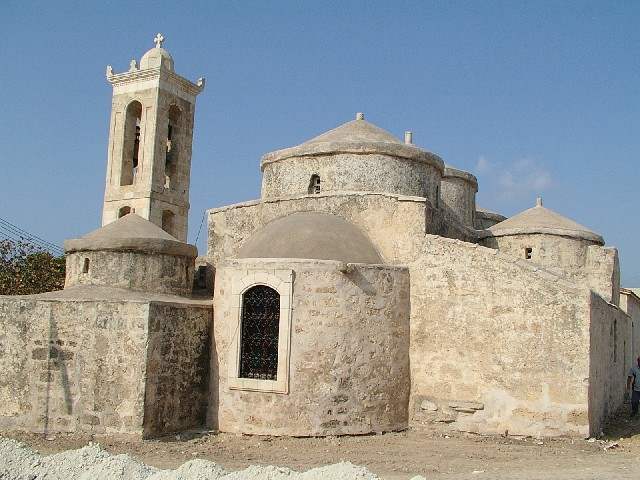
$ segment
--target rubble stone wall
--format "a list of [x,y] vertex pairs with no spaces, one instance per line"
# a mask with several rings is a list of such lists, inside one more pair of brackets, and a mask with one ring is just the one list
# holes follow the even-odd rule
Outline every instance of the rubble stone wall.
[[311,176],[315,174],[320,177],[320,191],[333,193],[347,191],[369,192],[422,197],[427,197],[435,206],[442,172],[435,166],[424,161],[410,160],[398,157],[376,153],[341,153],[288,158],[277,162],[266,163],[263,168],[262,199],[272,199],[310,193],[309,189]]
[[204,425],[207,398],[209,331],[211,320],[211,307],[206,305],[186,305],[144,301],[40,299],[35,296],[0,297],[0,401],[0,429],[49,433],[53,432],[122,433],[149,436]]
[[144,435],[149,436],[180,431],[199,426],[205,426],[208,401],[210,334],[212,315],[211,308],[159,303],[151,303],[149,317],[146,374]]
[[0,297],[0,369],[3,373],[0,377],[0,428],[42,432],[134,433],[141,431],[143,421],[146,327],[149,304],[128,302],[74,301],[54,301],[15,297]]
[[[345,271],[345,265],[335,261],[245,260],[228,262],[216,270],[214,310],[214,343],[212,349],[212,387],[208,425],[223,431],[249,434],[310,436],[319,435],[360,434],[407,428],[409,388],[409,297],[408,272],[404,268],[355,264]],[[235,276],[244,277],[268,272],[291,268],[294,277],[291,305],[289,376],[288,394],[231,388],[229,381],[229,364],[236,361],[232,344],[239,331],[239,310],[229,290]]]
[[[192,292],[194,273],[194,259],[189,257],[173,255],[153,254],[129,251],[80,251],[66,255],[66,269],[65,288],[81,285],[90,285],[123,288],[153,293],[183,295],[188,295]],[[88,260],[88,271],[84,274],[84,268]]]

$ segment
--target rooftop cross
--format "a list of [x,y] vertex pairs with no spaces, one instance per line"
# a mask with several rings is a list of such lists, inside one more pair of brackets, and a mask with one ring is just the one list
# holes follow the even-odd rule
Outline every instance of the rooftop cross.
[[154,43],[156,44],[156,48],[160,48],[162,47],[162,43],[164,40],[164,38],[162,34],[158,32],[154,39]]

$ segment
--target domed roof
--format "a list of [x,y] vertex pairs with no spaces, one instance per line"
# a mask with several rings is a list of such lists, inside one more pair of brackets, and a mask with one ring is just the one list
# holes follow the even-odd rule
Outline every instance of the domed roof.
[[356,120],[352,120],[307,141],[302,144],[307,145],[328,142],[352,142],[356,143],[369,142],[379,142],[397,144],[401,144],[400,140],[387,131],[364,120],[364,118],[359,116]]
[[570,219],[542,206],[542,200],[538,198],[536,206],[526,210],[518,214],[492,226],[488,229],[494,237],[501,236],[528,234],[535,234],[540,233],[570,237],[587,240],[604,246],[604,239],[598,234]]
[[197,257],[197,250],[194,246],[181,242],[151,222],[134,213],[130,213],[113,222],[91,232],[79,239],[66,240],[64,244],[65,252],[70,253],[76,251],[97,251],[101,250],[118,251],[137,251],[149,253],[161,253],[170,255],[189,256]]
[[145,53],[142,57],[140,63],[140,69],[158,68],[158,67],[173,71],[174,69],[174,62],[172,57],[169,52],[162,47],[162,43],[165,39],[159,32],[154,39],[156,46]]
[[158,68],[159,67],[172,71],[174,70],[174,62],[172,57],[166,49],[162,48],[152,48],[143,55],[140,62],[140,69]]
[[341,217],[335,215],[312,212],[300,212],[272,221],[247,240],[238,253],[238,258],[294,258],[334,260],[350,263],[358,263],[379,264],[383,263],[379,254],[367,236],[357,227]]
[[406,144],[387,131],[365,120],[363,114],[358,113],[356,119],[352,120],[296,146],[268,153],[262,157],[261,165],[264,170],[264,165],[294,157],[326,155],[349,153],[360,154],[375,153],[428,163],[443,171],[444,163],[441,158],[412,144]]

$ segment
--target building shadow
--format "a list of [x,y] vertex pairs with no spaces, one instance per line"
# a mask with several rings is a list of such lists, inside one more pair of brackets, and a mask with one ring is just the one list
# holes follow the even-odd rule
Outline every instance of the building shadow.
[[633,417],[631,417],[631,408],[629,403],[624,403],[606,422],[603,429],[604,437],[610,440],[618,440],[621,438],[628,438],[640,435],[640,413]]

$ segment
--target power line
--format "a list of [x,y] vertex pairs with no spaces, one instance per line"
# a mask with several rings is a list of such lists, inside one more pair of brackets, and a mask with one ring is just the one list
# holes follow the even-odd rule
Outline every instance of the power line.
[[23,229],[0,217],[0,224],[4,224],[8,228],[18,233],[31,239],[37,240],[40,243],[51,246],[52,248],[61,249],[58,245],[43,239],[42,238],[28,232]]
[[6,237],[7,236],[14,240],[29,243],[34,246],[36,246],[40,249],[42,249],[57,253],[62,253],[63,251],[60,247],[37,239],[31,238],[14,229],[9,228],[4,225],[0,223],[0,232],[4,233]]
[[64,250],[59,246],[42,238],[28,232],[8,221],[4,219],[0,218],[0,234],[7,239],[29,243],[39,249],[46,250],[59,255],[63,254]]
[[194,245],[197,244],[201,231],[205,217],[206,213],[206,209],[203,213],[200,225],[194,242]]

